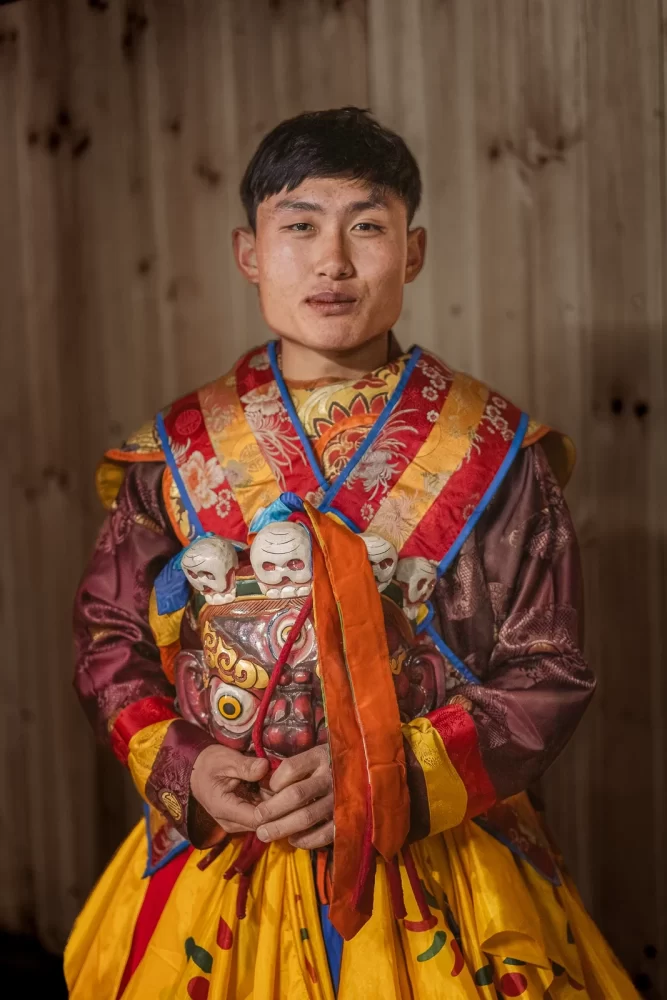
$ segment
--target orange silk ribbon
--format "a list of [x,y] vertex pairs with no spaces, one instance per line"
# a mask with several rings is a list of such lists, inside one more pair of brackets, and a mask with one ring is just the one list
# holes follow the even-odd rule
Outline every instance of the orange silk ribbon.
[[363,844],[371,844],[387,861],[395,856],[406,840],[409,827],[409,799],[401,725],[389,660],[382,606],[364,542],[348,528],[305,502],[304,507],[313,532],[313,596],[319,667],[323,687],[331,753],[335,797],[333,873],[330,919],[346,940],[355,935],[371,914],[359,911],[360,879],[369,860]]

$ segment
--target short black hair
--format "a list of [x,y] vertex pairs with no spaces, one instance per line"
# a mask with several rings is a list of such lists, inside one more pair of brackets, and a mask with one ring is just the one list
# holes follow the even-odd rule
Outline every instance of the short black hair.
[[421,178],[417,163],[405,142],[398,134],[380,125],[371,115],[369,109],[347,106],[342,108],[302,113],[280,123],[263,138],[248,165],[240,185],[240,195],[251,228],[256,231],[257,206],[267,198],[283,190],[292,191],[309,177],[341,177],[368,182],[375,189],[391,191],[406,203],[409,225],[419,205],[421,197]]

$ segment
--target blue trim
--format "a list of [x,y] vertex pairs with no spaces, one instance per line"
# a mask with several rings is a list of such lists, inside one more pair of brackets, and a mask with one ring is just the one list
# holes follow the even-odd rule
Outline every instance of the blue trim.
[[428,609],[428,612],[425,618],[416,626],[415,633],[419,634],[425,630],[431,623],[435,615],[435,608],[430,600],[425,602]]
[[521,447],[526,433],[529,419],[527,413],[522,413],[511,445],[492,481],[470,517],[444,557],[439,564],[437,572],[439,577],[444,574],[458,554],[461,548],[473,530],[504,479]]
[[144,802],[143,807],[146,831],[147,845],[147,860],[145,869],[142,875],[142,878],[150,877],[169,863],[172,859],[183,851],[189,846],[189,842],[185,839],[180,843],[176,844],[172,850],[166,855],[153,867],[150,862],[152,851],[152,837],[150,827],[150,807]]
[[170,469],[184,506],[188,514],[189,521],[195,532],[195,537],[206,534],[184,484],[171,448],[162,413],[158,413],[156,420],[156,429],[161,442],[167,464]]
[[321,508],[319,509],[324,513],[331,513],[341,520],[350,530],[356,534],[361,533],[361,528],[339,510],[334,507],[327,507],[326,511]]
[[334,995],[337,997],[339,986],[344,940],[340,934],[332,924],[329,918],[329,906],[321,903],[319,907],[321,928],[331,977]]
[[312,471],[321,487],[326,491],[328,484],[320,468],[307,435],[295,408],[279,367],[277,359],[277,341],[270,341],[267,346],[269,360],[274,378],[278,386],[282,399],[283,404],[299,437]]
[[444,641],[440,635],[430,623],[425,630],[431,638],[438,649],[452,664],[460,675],[471,685],[480,685],[481,681],[474,675]]
[[319,507],[322,512],[326,512],[330,508],[331,502],[357,465],[372,446],[385,425],[400,399],[407,383],[411,376],[422,354],[422,349],[418,346],[413,346],[410,350],[411,357],[405,368],[403,373],[380,415],[359,448],[345,466],[327,490]]

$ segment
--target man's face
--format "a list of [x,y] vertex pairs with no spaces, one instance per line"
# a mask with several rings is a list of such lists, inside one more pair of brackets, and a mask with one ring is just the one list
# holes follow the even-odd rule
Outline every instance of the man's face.
[[234,245],[237,263],[247,278],[258,286],[262,312],[267,325],[277,335],[319,351],[351,351],[392,328],[401,313],[404,284],[415,278],[423,263],[425,236],[423,229],[408,230],[405,202],[390,192],[378,195],[364,182],[335,178],[308,179],[295,190],[271,196],[258,206],[256,236],[246,229],[234,231]]

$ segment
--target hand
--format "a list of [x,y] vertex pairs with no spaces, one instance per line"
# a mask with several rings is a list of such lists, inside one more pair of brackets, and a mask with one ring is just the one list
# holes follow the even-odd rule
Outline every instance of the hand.
[[259,790],[251,786],[255,783],[261,781],[268,771],[268,761],[248,756],[221,745],[205,747],[197,756],[191,775],[190,788],[194,797],[206,811],[227,833],[232,834],[255,830],[258,824],[254,807],[260,799]]
[[269,788],[274,793],[271,798],[258,804],[255,809],[258,838],[266,843],[286,838],[293,846],[306,849],[314,849],[332,843],[334,831],[333,816],[334,799],[329,750],[328,746],[317,746],[305,752],[283,760],[270,779]]

